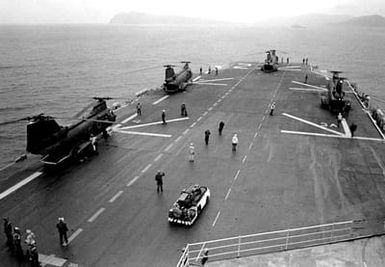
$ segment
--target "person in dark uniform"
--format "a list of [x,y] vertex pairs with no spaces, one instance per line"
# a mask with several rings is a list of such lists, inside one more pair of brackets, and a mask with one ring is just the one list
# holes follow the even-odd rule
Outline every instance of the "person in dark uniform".
[[141,114],[142,107],[140,103],[138,102],[136,106],[137,111],[137,115],[140,116]]
[[205,144],[208,145],[209,139],[209,137],[211,133],[209,129],[208,128],[205,132]]
[[24,255],[21,245],[21,232],[19,227],[14,227],[13,242],[14,250],[17,257],[22,258]]
[[187,117],[187,111],[186,106],[183,102],[181,105],[181,116]]
[[59,234],[60,244],[64,246],[67,246],[68,242],[67,234],[68,230],[68,228],[65,222],[63,217],[59,217],[58,220],[58,222],[56,226],[58,230]]
[[306,73],[305,78],[305,84],[307,84],[308,79],[308,75]]
[[208,70],[208,74],[211,74],[211,67],[209,65]]
[[40,265],[39,260],[39,256],[36,245],[35,243],[34,245],[32,245],[30,250],[31,252],[31,259],[30,257],[32,267],[39,267]]
[[166,110],[162,110],[161,118],[162,118],[163,125],[166,125],[167,123],[165,119],[166,116],[165,111]]
[[200,67],[200,75],[202,75],[202,67]]
[[218,127],[219,135],[222,135],[222,132],[225,124],[222,120],[219,124],[219,129]]
[[272,102],[271,106],[270,107],[270,116],[273,116],[273,113],[275,109],[275,102]]
[[13,241],[12,226],[11,222],[10,222],[8,217],[4,217],[3,219],[4,223],[4,232],[6,236],[7,240],[6,244],[8,245],[11,250],[12,250],[13,246]]
[[350,126],[351,135],[352,139],[354,136],[354,132],[356,131],[357,127],[358,126],[354,123],[353,122]]
[[157,192],[161,191],[162,193],[163,191],[163,178],[165,175],[165,173],[160,171],[161,170],[158,170],[155,176],[155,180],[157,184]]
[[204,266],[208,260],[208,254],[209,252],[206,248],[205,250],[202,257],[201,262],[202,266]]

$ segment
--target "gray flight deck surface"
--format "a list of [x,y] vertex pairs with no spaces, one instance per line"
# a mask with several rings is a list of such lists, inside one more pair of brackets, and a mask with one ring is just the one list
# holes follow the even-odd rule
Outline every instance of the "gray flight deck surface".
[[[139,99],[142,104],[142,115],[124,123],[121,123],[135,112],[135,103],[117,112],[120,127],[110,140],[99,142],[99,154],[80,164],[76,164],[51,172],[44,171],[34,158],[16,164],[0,172],[0,193],[38,171],[44,172],[39,177],[0,200],[0,215],[9,216],[13,224],[25,229],[30,228],[35,233],[39,252],[45,255],[53,255],[83,266],[175,266],[185,245],[189,243],[276,230],[347,220],[362,220],[362,225],[357,230],[361,236],[383,232],[385,213],[385,148],[379,134],[349,88],[344,88],[352,102],[352,109],[346,123],[355,122],[358,126],[355,135],[363,139],[342,137],[288,116],[293,116],[318,125],[326,122],[327,128],[345,134],[343,128],[329,127],[331,123],[336,124],[336,116],[320,107],[320,97],[318,92],[307,90],[311,88],[291,81],[303,82],[305,68],[309,74],[308,83],[316,86],[327,85],[325,77],[309,72],[309,66],[302,66],[302,70],[280,70],[274,73],[262,73],[255,63],[237,63],[217,75],[202,75],[205,80],[226,79],[189,86],[186,92],[172,95],[155,104],[165,94],[160,91],[146,94]],[[167,219],[168,211],[184,187],[195,183],[206,185],[212,190],[210,202],[192,227],[169,225]],[[65,218],[73,238],[68,247],[61,247],[55,225],[60,216]],[[187,120],[171,121],[166,125],[159,124],[127,129],[125,127],[161,121],[161,110],[166,109],[166,120],[180,119],[180,104],[185,102],[189,116]],[[19,266],[3,244],[0,251],[1,266]],[[154,177],[158,169],[165,172],[163,193],[157,193]],[[188,162],[188,147],[191,142],[195,144],[196,158],[194,163]],[[238,134],[239,144],[236,153],[231,151],[231,138],[234,133]],[[204,144],[204,131],[210,128],[211,134],[208,146]],[[123,133],[127,131],[167,135],[172,136],[155,136]],[[219,121],[226,122],[222,136],[217,135]],[[277,103],[273,116],[269,116],[269,106],[273,100]],[[280,130],[322,134],[318,137],[299,133],[281,132]],[[0,240],[4,245],[5,237],[2,233]]]

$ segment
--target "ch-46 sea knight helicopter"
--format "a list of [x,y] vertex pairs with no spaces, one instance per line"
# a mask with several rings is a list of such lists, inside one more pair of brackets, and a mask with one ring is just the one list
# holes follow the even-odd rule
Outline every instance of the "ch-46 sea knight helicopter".
[[264,63],[261,67],[261,71],[268,73],[278,71],[279,58],[278,57],[276,54],[276,50],[273,49],[271,50],[266,51],[266,58]]
[[106,100],[112,99],[108,97],[94,97],[95,101],[81,110],[74,118],[82,114],[88,110],[91,110],[76,122],[67,126],[62,126],[57,123],[54,117],[44,115],[43,113],[35,116],[27,117],[13,121],[1,123],[6,124],[24,120],[28,120],[27,129],[27,144],[26,151],[31,154],[42,155],[41,161],[45,164],[52,165],[57,165],[70,158],[78,159],[90,151],[92,139],[102,133],[106,138],[108,135],[107,128],[111,126],[116,119],[116,116],[111,109],[107,107]]
[[174,70],[175,65],[164,65],[165,69],[165,81],[163,85],[163,88],[166,93],[174,93],[182,91],[184,91],[189,84],[191,84],[193,74],[189,66],[190,61],[181,61],[184,65],[182,69],[179,73],[176,74]]

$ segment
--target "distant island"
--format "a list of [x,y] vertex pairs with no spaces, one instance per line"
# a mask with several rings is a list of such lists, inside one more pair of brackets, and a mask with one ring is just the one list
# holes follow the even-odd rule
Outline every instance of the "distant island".
[[129,13],[120,13],[116,15],[110,20],[109,24],[162,24],[169,25],[182,24],[186,25],[191,24],[232,24],[229,22],[224,22],[218,21],[208,20],[197,18],[186,17],[180,16],[170,16],[158,15],[136,12],[131,12]]
[[385,19],[383,16],[377,15],[369,15],[371,16],[366,16],[356,17],[343,22],[340,24],[356,26],[377,27],[385,27]]
[[[385,27],[385,18],[379,15],[364,16],[356,17],[345,15],[312,14],[306,14],[299,16],[277,20],[270,19],[252,23],[244,23],[246,24],[258,26],[264,25],[279,26],[291,25],[291,28],[296,29],[302,29],[310,27],[316,27],[330,25],[343,25],[369,27]],[[219,21],[197,18],[178,16],[171,16],[159,15],[137,12],[130,12],[128,13],[120,13],[115,15],[109,22],[111,24],[131,24],[170,25],[235,25],[236,23]]]

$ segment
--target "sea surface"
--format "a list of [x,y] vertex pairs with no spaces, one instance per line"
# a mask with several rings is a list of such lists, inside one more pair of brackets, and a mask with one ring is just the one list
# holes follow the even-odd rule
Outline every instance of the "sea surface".
[[[385,57],[385,36],[382,28],[327,26],[320,28],[300,28],[284,27],[268,28],[240,25],[233,26],[127,25],[56,25],[10,26],[0,26],[0,123],[38,114],[43,112],[47,115],[65,117],[71,117],[91,102],[93,96],[107,96],[127,99],[133,96],[135,92],[145,89],[158,88],[164,80],[164,64],[178,64],[183,60],[191,61],[192,72],[197,72],[201,66],[205,69],[215,66],[228,67],[231,62],[240,61],[264,61],[265,49],[276,49],[288,53],[278,52],[279,57],[290,57],[291,61],[301,62],[304,57],[309,58],[309,63],[323,69],[344,71],[343,75],[359,85],[359,90],[375,97],[380,108],[385,105]],[[9,164],[17,157],[25,152],[26,141],[26,120],[0,126],[0,168]]]

